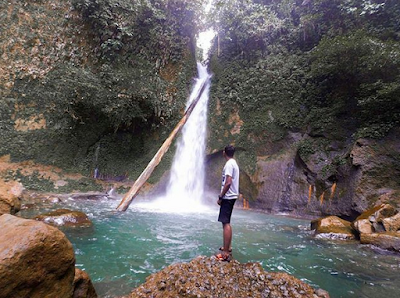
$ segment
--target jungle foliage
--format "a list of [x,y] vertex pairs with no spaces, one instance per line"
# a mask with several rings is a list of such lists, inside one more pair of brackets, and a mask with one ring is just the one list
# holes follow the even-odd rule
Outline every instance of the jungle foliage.
[[274,0],[239,0],[235,1],[216,1],[216,5],[210,16],[218,36],[213,48],[211,60],[212,71],[216,74],[211,94],[221,102],[221,110],[231,111],[232,107],[240,107],[240,114],[246,132],[253,132],[257,137],[249,140],[246,133],[235,139],[239,146],[258,148],[260,144],[273,137],[284,137],[286,131],[299,131],[336,140],[361,137],[381,138],[400,123],[400,18],[400,2],[393,0]]
[[[99,94],[92,94],[83,100],[79,100],[76,111],[82,111],[82,105],[86,105],[96,107],[112,121],[115,129],[126,127],[161,125],[178,114],[187,95],[187,81],[194,74],[193,61],[193,38],[199,24],[197,13],[203,0],[189,1],[177,1],[148,0],[136,1],[90,0],[73,0],[73,5],[76,10],[81,13],[85,23],[89,25],[92,36],[93,56],[98,58],[98,67],[96,71],[94,84],[100,83],[103,88],[95,88]],[[182,66],[186,62],[193,67]],[[96,102],[91,102],[93,98]]]
[[[0,54],[11,62],[12,75],[5,76],[10,88],[4,101],[0,99],[0,127],[2,135],[0,155],[10,154],[15,161],[30,159],[40,163],[55,165],[67,170],[76,171],[90,175],[96,166],[101,173],[111,177],[128,174],[136,178],[181,116],[193,79],[196,73],[194,38],[199,26],[202,0],[186,1],[143,0],[139,1],[121,0],[47,0],[42,1],[12,1],[4,6],[0,13],[0,18],[4,21],[1,26],[8,39],[3,39]],[[27,124],[34,125],[34,121],[42,121],[41,129],[32,129]],[[22,129],[16,129],[16,119],[25,125]],[[171,157],[167,155],[166,160],[170,162]],[[20,58],[14,53],[22,53]],[[98,150],[100,158],[95,157]]]

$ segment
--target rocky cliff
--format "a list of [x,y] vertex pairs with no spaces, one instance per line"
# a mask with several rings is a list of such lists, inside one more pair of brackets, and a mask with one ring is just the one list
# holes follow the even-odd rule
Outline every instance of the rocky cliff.
[[[394,13],[400,11],[400,5],[394,1],[376,1],[368,5],[366,1],[337,1],[314,0],[310,1],[238,1],[218,5],[213,13],[217,36],[210,60],[211,69],[214,74],[211,96],[209,152],[211,161],[219,156],[218,152],[226,143],[234,143],[238,149],[237,159],[242,171],[241,192],[250,202],[250,207],[299,215],[316,215],[333,214],[352,219],[368,208],[383,200],[398,205],[400,201],[400,145],[399,140],[400,100],[400,87],[398,80],[400,73],[400,29]],[[209,162],[211,172],[216,171]]]

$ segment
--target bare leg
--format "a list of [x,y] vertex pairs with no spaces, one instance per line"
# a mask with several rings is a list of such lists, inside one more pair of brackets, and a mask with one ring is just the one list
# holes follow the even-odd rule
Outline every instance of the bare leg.
[[229,223],[225,223],[224,225],[223,223],[223,241],[224,255],[229,255],[229,249],[231,248],[232,234],[232,229],[230,224]]

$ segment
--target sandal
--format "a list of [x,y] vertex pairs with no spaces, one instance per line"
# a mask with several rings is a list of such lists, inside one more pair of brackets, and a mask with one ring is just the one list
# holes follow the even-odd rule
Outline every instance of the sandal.
[[221,253],[217,254],[215,256],[217,260],[221,261],[230,262],[231,258],[231,256],[229,255],[224,255]]
[[[224,251],[224,247],[220,247],[219,249],[220,251]],[[232,253],[232,248],[230,248],[229,251],[229,253]]]

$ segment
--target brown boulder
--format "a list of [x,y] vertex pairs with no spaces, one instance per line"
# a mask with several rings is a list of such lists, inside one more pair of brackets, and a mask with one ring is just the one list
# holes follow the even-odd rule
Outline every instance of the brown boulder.
[[316,234],[328,234],[333,236],[331,238],[355,239],[354,233],[354,229],[351,227],[351,223],[336,216],[329,216],[311,221],[311,229],[316,230]]
[[73,294],[73,298],[96,298],[98,297],[95,290],[90,278],[88,274],[84,271],[80,269],[76,268],[75,269],[75,277],[73,283],[74,290]]
[[358,219],[360,220],[356,220],[352,223],[352,227],[359,233],[369,234],[374,232],[375,231],[373,226],[369,219]]
[[0,297],[28,297],[32,298],[53,297],[72,297],[73,291],[73,284],[75,269],[75,258],[72,245],[61,231],[54,227],[32,220],[23,219],[7,214],[3,214],[0,218]]
[[391,232],[391,231],[394,232],[399,230],[400,228],[400,213],[397,213],[397,214],[391,217],[385,218],[382,221],[382,223],[386,231]]
[[14,214],[18,212],[21,208],[21,204],[19,198],[21,194],[23,189],[22,185],[18,182],[14,181],[10,182],[6,182],[0,179],[0,215],[5,214]]
[[44,214],[38,215],[34,219],[53,225],[58,226],[66,226],[73,227],[77,226],[81,227],[83,226],[87,227],[92,225],[92,223],[89,219],[85,213],[78,211],[74,211],[66,209],[58,209],[58,210]]
[[186,297],[200,297],[198,298],[218,297],[313,297],[311,298],[322,297],[329,298],[329,294],[324,290],[317,291],[309,285],[294,277],[285,273],[265,272],[259,263],[250,263],[242,264],[235,260],[228,263],[219,261],[214,257],[199,256],[188,263],[180,263],[171,265],[156,273],[149,276],[144,284],[135,289],[128,297],[132,298],[143,297],[161,297],[165,298]]
[[357,232],[361,234],[365,234],[377,232],[382,232],[385,230],[383,224],[383,220],[388,217],[390,217],[394,215],[398,212],[392,205],[388,204],[381,204],[379,205],[367,210],[360,215],[356,219],[352,224],[352,226]]
[[392,205],[388,204],[381,204],[383,205],[378,205],[378,210],[375,211],[369,218],[371,222],[374,222],[381,223],[384,218],[387,218],[392,216],[398,213],[398,212]]
[[400,233],[390,232],[385,233],[360,234],[360,240],[362,244],[371,244],[379,247],[385,249],[400,252]]

